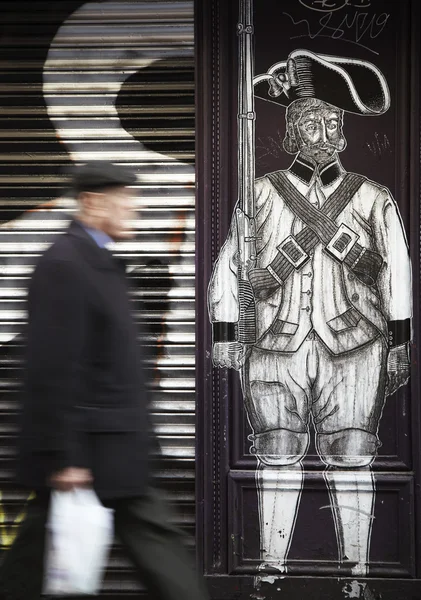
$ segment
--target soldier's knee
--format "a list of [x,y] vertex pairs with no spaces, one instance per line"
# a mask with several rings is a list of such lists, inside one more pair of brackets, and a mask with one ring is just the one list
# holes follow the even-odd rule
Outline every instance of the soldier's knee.
[[307,451],[309,439],[308,433],[304,432],[295,432],[284,429],[277,429],[250,436],[253,441],[253,445],[251,448],[251,452],[256,455],[263,464],[271,466],[282,466],[293,465],[302,459],[305,455]]
[[377,436],[371,433],[358,429],[348,429],[327,434],[317,434],[317,447],[320,457],[327,465],[345,468],[370,466],[377,454],[377,450],[380,444]]

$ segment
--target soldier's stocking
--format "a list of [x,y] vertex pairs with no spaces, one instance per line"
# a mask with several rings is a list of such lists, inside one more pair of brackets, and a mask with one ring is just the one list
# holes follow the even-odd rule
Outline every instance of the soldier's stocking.
[[286,467],[265,465],[260,462],[256,474],[258,493],[260,529],[261,564],[260,569],[264,571],[269,566],[285,574],[286,570],[286,562],[294,530],[303,484],[303,472],[301,462]]
[[338,543],[339,559],[341,563],[346,562],[354,563],[352,570],[353,575],[365,576],[368,572],[369,554],[375,496],[375,484],[374,477],[369,467],[364,467],[353,470],[340,470],[330,466],[325,473],[325,479],[329,490]]

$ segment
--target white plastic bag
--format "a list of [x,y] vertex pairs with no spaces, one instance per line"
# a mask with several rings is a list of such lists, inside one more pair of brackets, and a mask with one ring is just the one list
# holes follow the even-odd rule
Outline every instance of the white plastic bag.
[[75,488],[71,491],[52,491],[47,525],[46,540],[44,587],[43,593],[50,595],[59,595],[98,594],[113,537],[113,511],[104,507],[92,489],[82,488]]

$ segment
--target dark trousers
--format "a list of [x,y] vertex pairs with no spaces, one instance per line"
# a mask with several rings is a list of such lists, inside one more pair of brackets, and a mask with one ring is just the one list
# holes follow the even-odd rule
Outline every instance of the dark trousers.
[[[146,585],[151,596],[160,600],[206,600],[207,594],[202,578],[195,572],[193,559],[183,543],[183,535],[170,521],[170,510],[155,489],[150,488],[144,496],[110,501],[105,504],[115,510],[115,530],[138,572],[141,581]],[[48,511],[48,498],[40,496],[29,503],[26,520],[22,524],[18,535],[11,548],[5,553],[5,557],[0,569],[0,600],[38,600],[42,592],[45,528]]]

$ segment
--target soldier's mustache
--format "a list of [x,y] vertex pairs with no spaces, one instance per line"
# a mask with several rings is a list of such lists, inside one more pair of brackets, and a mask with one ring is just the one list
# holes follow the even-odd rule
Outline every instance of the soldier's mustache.
[[335,143],[323,142],[319,142],[315,143],[310,143],[306,146],[310,149],[315,149],[326,150],[330,149],[339,150],[340,148],[340,144],[339,142]]

